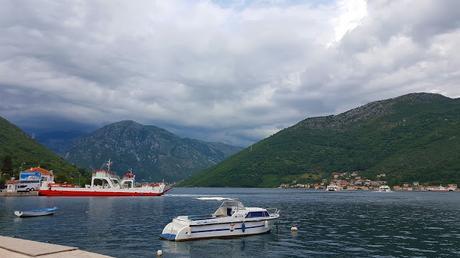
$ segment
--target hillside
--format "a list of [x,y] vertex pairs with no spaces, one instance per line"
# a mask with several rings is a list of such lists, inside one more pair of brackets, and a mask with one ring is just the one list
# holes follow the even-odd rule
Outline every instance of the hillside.
[[51,151],[41,145],[31,138],[20,129],[3,118],[0,117],[0,163],[0,167],[4,166],[4,160],[7,156],[11,157],[12,165],[11,167],[16,175],[19,171],[21,166],[25,169],[32,166],[40,166],[44,168],[53,170],[57,180],[70,182],[74,180],[72,178],[79,178],[79,173],[78,169],[70,164],[62,158],[56,155]]
[[62,156],[71,148],[74,141],[84,136],[86,133],[82,131],[73,130],[63,131],[50,131],[39,133],[32,133],[35,137],[34,139],[41,144],[45,146],[54,152]]
[[98,168],[110,158],[113,162],[113,169],[120,174],[131,168],[140,180],[154,181],[164,179],[168,181],[174,181],[183,179],[198,171],[216,164],[241,149],[241,148],[219,143],[210,143],[192,139],[182,138],[161,128],[149,125],[144,125],[131,121],[122,121],[105,126],[92,133],[77,140],[73,146],[65,155],[66,159],[82,167],[93,168]]
[[242,151],[219,164],[202,172],[187,180],[181,185],[196,186],[223,186],[272,187],[295,180],[299,182],[312,182],[327,177],[332,171],[359,171],[371,178],[382,172],[387,174],[390,184],[417,181],[428,183],[460,183],[460,100],[447,98],[441,95],[424,93],[415,93],[391,99],[373,102],[341,114],[322,117],[308,118],[265,139]]

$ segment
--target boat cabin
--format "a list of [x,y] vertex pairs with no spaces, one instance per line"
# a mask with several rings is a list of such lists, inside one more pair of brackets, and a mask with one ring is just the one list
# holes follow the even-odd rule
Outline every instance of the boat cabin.
[[225,217],[230,217],[232,216],[249,218],[270,217],[269,212],[265,209],[261,208],[249,207],[245,207],[240,201],[236,200],[225,200],[220,206],[212,215],[214,218]]
[[232,216],[235,212],[243,210],[247,210],[246,209],[243,204],[239,201],[235,200],[225,200],[220,206],[213,214],[213,216],[218,217]]

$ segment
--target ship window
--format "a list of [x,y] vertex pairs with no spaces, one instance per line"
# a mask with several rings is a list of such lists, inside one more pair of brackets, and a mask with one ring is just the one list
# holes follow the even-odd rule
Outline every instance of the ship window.
[[96,186],[100,185],[104,187],[109,185],[108,181],[105,179],[94,179],[93,184],[95,186]]
[[249,212],[246,216],[246,218],[251,218],[262,217],[266,217],[266,213],[268,212],[259,211],[257,212]]

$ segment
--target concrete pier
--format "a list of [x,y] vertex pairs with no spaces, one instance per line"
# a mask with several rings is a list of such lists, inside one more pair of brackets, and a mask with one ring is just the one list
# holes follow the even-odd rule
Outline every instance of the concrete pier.
[[102,255],[81,250],[77,249],[79,248],[60,245],[39,242],[9,237],[0,236],[0,257],[19,258],[35,257],[46,258],[71,257],[96,258],[110,258],[110,256]]
[[38,196],[38,191],[22,192],[11,192],[1,191],[0,193],[0,197],[17,197],[34,196]]

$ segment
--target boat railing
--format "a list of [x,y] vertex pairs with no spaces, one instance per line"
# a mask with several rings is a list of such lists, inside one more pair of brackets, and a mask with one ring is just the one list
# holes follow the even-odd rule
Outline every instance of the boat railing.
[[272,215],[278,215],[280,211],[279,209],[275,208],[268,208],[266,209],[269,214]]
[[190,215],[186,217],[189,217],[187,218],[193,221],[202,220],[214,219],[215,217],[211,215]]

